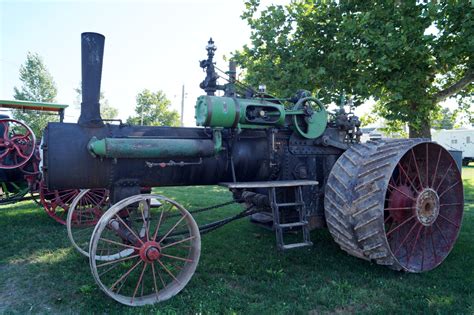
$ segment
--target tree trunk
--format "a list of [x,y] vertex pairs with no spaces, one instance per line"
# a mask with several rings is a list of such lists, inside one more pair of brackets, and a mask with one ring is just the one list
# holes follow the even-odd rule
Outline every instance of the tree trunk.
[[431,139],[431,123],[428,117],[424,117],[418,129],[410,122],[408,123],[409,129],[409,138],[426,138]]

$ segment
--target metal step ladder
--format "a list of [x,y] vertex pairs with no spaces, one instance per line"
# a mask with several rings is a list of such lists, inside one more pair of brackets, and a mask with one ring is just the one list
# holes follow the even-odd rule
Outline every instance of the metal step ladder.
[[[283,203],[278,203],[276,191],[278,187],[270,187],[269,192],[269,196],[270,204],[272,209],[277,246],[279,250],[285,250],[308,246],[312,246],[313,244],[310,240],[310,234],[306,208],[303,198],[302,189],[302,185],[290,187],[295,190],[295,202]],[[303,239],[303,241],[295,243],[285,244],[283,236],[284,230],[294,228],[297,227],[301,227]],[[298,221],[287,223],[280,223],[280,209],[288,208],[293,207],[298,213]]]
[[[243,182],[232,182],[220,183],[221,186],[224,186],[230,189],[241,189],[264,188],[268,189],[268,196],[273,216],[273,225],[276,235],[277,248],[280,250],[285,250],[308,246],[312,246],[314,244],[310,241],[309,224],[307,217],[307,210],[303,199],[302,188],[304,186],[318,185],[318,182],[313,180],[281,180],[279,181]],[[283,236],[284,230],[291,229],[297,227],[301,227],[303,239],[301,242],[285,244]],[[280,223],[280,209],[288,208],[293,207],[298,213],[298,221],[287,223]],[[276,189],[293,189],[295,193],[295,202],[278,203]]]

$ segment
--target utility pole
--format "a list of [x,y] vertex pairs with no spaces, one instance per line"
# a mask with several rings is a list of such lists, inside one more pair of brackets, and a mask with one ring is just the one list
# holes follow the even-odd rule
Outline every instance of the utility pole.
[[181,108],[181,127],[185,126],[184,125],[184,120],[183,122],[184,116],[184,106],[185,90],[185,86],[183,83],[182,87],[182,91]]
[[144,113],[144,106],[142,103],[141,114],[141,125],[143,125]]

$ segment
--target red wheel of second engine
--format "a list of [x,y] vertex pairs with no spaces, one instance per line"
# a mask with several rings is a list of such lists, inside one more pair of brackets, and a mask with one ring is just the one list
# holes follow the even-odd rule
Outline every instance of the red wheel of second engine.
[[[62,224],[66,225],[68,211],[74,199],[79,195],[80,191],[79,189],[74,189],[56,190],[50,191],[42,181],[40,184],[40,201],[48,215],[58,222]],[[85,211],[79,216],[72,218],[72,224],[76,226],[95,224],[102,214],[101,206],[105,203],[108,197],[108,191],[104,189],[93,189],[88,192],[86,197],[82,201],[82,205],[86,206],[88,204],[90,205],[89,212]],[[85,220],[90,216],[94,218],[91,220]]]
[[68,209],[70,204],[75,197],[79,194],[80,190],[73,189],[71,190],[55,190],[49,191],[43,181],[42,183],[41,181],[39,190],[40,196],[40,201],[44,208],[47,214],[56,221],[64,225],[66,224],[67,214]]
[[5,118],[7,119],[0,119],[0,169],[14,169],[22,166],[28,162],[34,154],[36,138],[32,130],[24,123],[14,119]]

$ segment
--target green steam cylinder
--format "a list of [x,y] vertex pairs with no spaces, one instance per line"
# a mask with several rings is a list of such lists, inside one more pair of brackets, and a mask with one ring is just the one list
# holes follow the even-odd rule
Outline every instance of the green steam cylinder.
[[212,96],[203,95],[198,97],[195,109],[195,117],[197,126],[236,128],[262,128],[274,126],[283,126],[285,122],[285,110],[283,105],[277,104],[261,99],[240,99],[228,97]]

